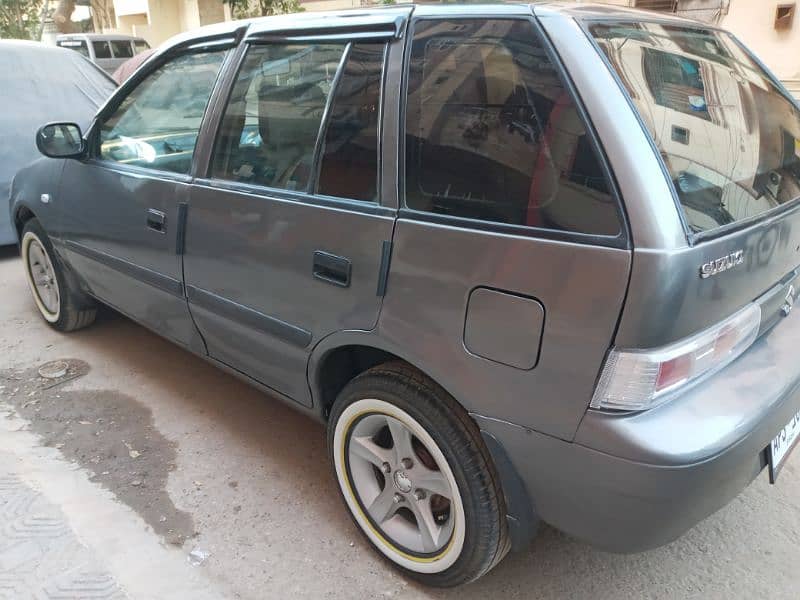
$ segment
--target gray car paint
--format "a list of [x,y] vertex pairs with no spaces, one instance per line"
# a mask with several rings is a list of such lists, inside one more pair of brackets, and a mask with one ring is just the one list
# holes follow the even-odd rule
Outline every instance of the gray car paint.
[[[84,161],[66,161],[58,198],[61,209],[60,228],[62,232],[64,259],[81,274],[92,293],[135,319],[145,322],[171,340],[187,345],[196,333],[183,296],[181,256],[176,251],[179,199],[188,197],[188,184],[180,177],[162,173],[156,176],[146,170],[120,165],[107,161],[92,160]],[[166,230],[160,233],[146,226],[149,209],[162,211],[166,218]]]
[[611,415],[588,411],[572,444],[505,421],[474,415],[481,428],[499,439],[523,481],[541,519],[572,535],[601,548],[617,552],[639,552],[668,543],[729,502],[764,469],[767,459],[765,450],[777,432],[800,410],[800,380],[797,373],[796,347],[800,331],[800,314],[793,313],[722,371],[670,403],[636,415]]
[[[381,243],[392,239],[394,216],[364,213],[358,203],[332,201],[330,206],[314,205],[273,194],[236,192],[220,181],[213,186],[197,185],[192,189],[184,264],[186,285],[190,286],[189,303],[195,321],[206,342],[211,356],[310,406],[311,402],[305,371],[311,344],[332,332],[345,329],[371,329],[375,326],[382,298],[377,295]],[[340,287],[312,277],[312,264],[315,251],[322,251],[351,260],[352,274],[349,287]],[[253,327],[252,322],[242,321],[242,310],[227,312],[219,309],[220,303],[232,303],[258,312],[265,327],[276,320],[284,325],[274,323],[271,335]],[[216,306],[198,300],[194,290],[210,292],[220,298]],[[293,328],[307,331],[307,337],[292,338]]]
[[[431,376],[469,410],[492,450],[509,500],[510,522],[535,522],[537,516],[575,536],[616,551],[639,550],[666,543],[735,497],[766,465],[765,446],[800,407],[800,368],[792,358],[800,324],[798,315],[776,321],[776,299],[792,279],[796,258],[795,211],[789,210],[719,239],[690,244],[659,160],[617,82],[583,32],[579,19],[640,15],[611,8],[547,4],[533,9],[564,65],[604,149],[624,203],[627,228],[622,240],[554,239],[434,221],[400,208],[395,222],[389,214],[402,205],[398,184],[402,167],[396,142],[402,130],[401,94],[387,94],[383,121],[382,210],[364,214],[350,207],[240,189],[220,191],[210,181],[172,182],[179,190],[189,188],[189,232],[185,265],[197,261],[189,277],[216,278],[216,284],[201,284],[216,291],[226,272],[235,273],[238,285],[250,273],[241,301],[256,311],[254,325],[267,316],[309,332],[312,341],[302,348],[247,326],[229,327],[213,301],[205,303],[208,323],[216,322],[219,337],[241,334],[279,363],[274,377],[293,393],[279,397],[323,421],[324,362],[342,346],[365,346],[393,353]],[[761,338],[735,362],[664,406],[640,414],[611,415],[586,410],[605,354],[612,344],[639,347],[664,343],[722,318],[754,298],[763,303],[766,318]],[[534,369],[523,370],[467,352],[463,339],[468,298],[479,287],[536,299],[546,309],[539,362]],[[353,270],[368,268],[344,305],[312,297],[311,252],[331,240],[321,214],[335,214],[345,235],[358,223],[373,223],[379,232],[364,238],[374,249],[351,246],[332,249],[353,257]],[[219,226],[213,216],[230,221],[235,210],[214,198],[232,200],[262,220],[268,215],[304,225],[304,237],[281,250],[280,262],[234,231],[222,247],[232,256],[214,256]],[[337,36],[347,32],[347,18],[340,14],[283,17],[254,22],[253,30],[303,39],[318,29]],[[400,90],[403,35],[411,7],[363,12],[359,24],[399,19],[387,72],[387,89]],[[531,17],[531,7],[523,5],[416,6],[414,16]],[[211,102],[195,156],[194,176],[204,172],[223,102],[219,99],[232,80],[235,61],[229,61]],[[247,25],[221,24],[176,38],[155,55],[167,56],[171,48],[237,42]],[[754,249],[752,265],[705,280],[698,278],[699,264],[740,244]],[[36,205],[34,195],[48,188],[41,165],[26,176],[44,178],[32,184],[23,177],[13,201],[34,211],[63,248],[47,206]],[[394,221],[391,267],[383,303],[364,294],[379,280],[376,266]],[[84,240],[101,239],[108,251],[124,252],[84,215],[63,234],[67,242],[78,228]],[[759,260],[758,242],[772,230],[779,233],[767,260]],[[118,307],[130,314],[139,302],[157,304],[136,290]],[[251,360],[243,344],[230,348],[230,362]],[[253,362],[250,368],[269,385],[279,387],[265,368]],[[164,315],[149,313],[136,317],[145,324],[157,328]],[[199,343],[188,341],[189,348],[220,365]],[[334,309],[358,306],[353,322]],[[169,272],[172,264],[163,255],[152,265]],[[132,245],[143,243],[139,233],[124,233]],[[143,74],[139,72],[118,94],[125,95]],[[235,366],[222,366],[264,388]],[[270,296],[272,286],[283,286],[278,296]],[[528,536],[534,527],[514,527]],[[303,395],[306,380],[311,396]]]

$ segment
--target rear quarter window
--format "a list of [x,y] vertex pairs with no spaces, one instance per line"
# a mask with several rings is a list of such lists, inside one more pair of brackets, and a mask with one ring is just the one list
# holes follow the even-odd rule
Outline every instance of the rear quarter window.
[[411,209],[455,217],[570,232],[614,236],[620,232],[619,212],[592,142],[577,109],[529,20],[419,20],[414,27],[408,81],[405,141],[406,155],[405,204]]

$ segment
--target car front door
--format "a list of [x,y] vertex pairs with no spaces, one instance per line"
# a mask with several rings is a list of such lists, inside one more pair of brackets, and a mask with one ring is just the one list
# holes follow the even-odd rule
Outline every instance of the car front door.
[[379,182],[379,139],[383,72],[389,46],[383,38],[349,43],[347,33],[318,40],[305,36],[302,42],[276,39],[279,35],[268,35],[269,42],[251,38],[220,120],[206,178],[196,180],[192,188],[187,224],[184,272],[190,310],[213,358],[302,403],[311,404],[306,375],[307,360],[313,344],[334,331],[350,329],[369,330],[376,325],[382,297],[379,283],[386,267],[394,223],[396,194],[382,194]]
[[95,296],[177,342],[188,345],[196,335],[184,298],[179,234],[182,224],[180,203],[188,198],[188,185],[195,143],[209,98],[226,54],[225,49],[216,51],[186,53],[169,56],[120,96],[116,96],[98,117],[89,135],[89,159],[66,162],[57,202],[63,202],[62,220],[63,246],[70,264],[79,272]]

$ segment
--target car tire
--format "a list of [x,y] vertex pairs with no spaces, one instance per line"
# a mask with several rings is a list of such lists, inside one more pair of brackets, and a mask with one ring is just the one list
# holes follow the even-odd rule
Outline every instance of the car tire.
[[341,392],[332,407],[328,428],[328,450],[341,494],[353,520],[373,547],[409,577],[431,586],[450,587],[476,580],[499,563],[510,549],[505,504],[498,474],[477,427],[463,408],[438,385],[420,372],[401,362],[391,362],[373,368],[354,378]]
[[40,314],[48,324],[58,331],[68,332],[83,328],[94,322],[96,315],[96,303],[80,290],[67,275],[54,250],[51,242],[38,220],[33,218],[25,223],[20,240],[20,251],[29,287],[38,310]]

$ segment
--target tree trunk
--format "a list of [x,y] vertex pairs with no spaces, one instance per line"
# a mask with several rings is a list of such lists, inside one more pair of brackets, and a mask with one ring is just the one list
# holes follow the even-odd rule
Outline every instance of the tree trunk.
[[116,25],[116,21],[113,3],[113,0],[91,0],[91,6],[95,31],[100,32],[107,29],[113,29]]
[[75,8],[75,0],[60,0],[58,6],[53,14],[53,19],[59,33],[64,34],[74,32],[74,27],[71,18]]

